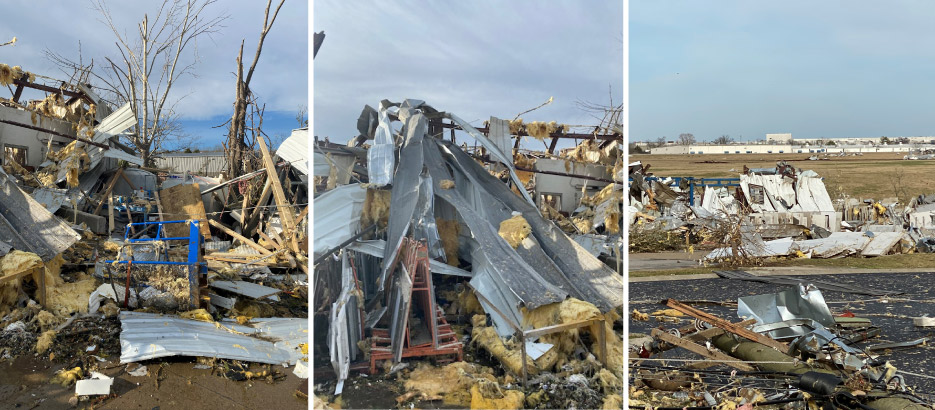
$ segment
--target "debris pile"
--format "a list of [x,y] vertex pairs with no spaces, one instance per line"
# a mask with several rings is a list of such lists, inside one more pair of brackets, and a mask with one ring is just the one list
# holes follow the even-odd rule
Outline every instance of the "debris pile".
[[[900,293],[852,285],[820,282],[816,284],[794,280],[779,292],[740,296],[733,305],[739,321],[731,321],[711,311],[723,312],[733,304],[712,300],[690,304],[670,299],[660,302],[667,308],[647,315],[634,308],[631,318],[629,402],[631,406],[674,407],[710,406],[716,408],[736,408],[806,402],[809,408],[834,404],[840,408],[931,408],[927,392],[913,389],[888,356],[893,349],[925,345],[926,338],[907,342],[874,344],[874,339],[887,336],[868,318],[857,316],[848,309],[837,310],[829,307],[819,287],[838,292],[872,295],[884,303]],[[786,278],[755,278],[763,283],[787,284]],[[906,377],[917,373],[905,371]]]
[[930,229],[932,209],[926,197],[913,198],[902,210],[895,198],[879,201],[848,198],[831,199],[821,178],[815,172],[799,170],[781,160],[775,168],[746,169],[738,178],[659,178],[649,172],[649,166],[637,163],[630,165],[630,201],[629,214],[631,249],[636,252],[653,252],[702,248],[713,249],[702,258],[703,263],[725,262],[736,265],[779,258],[838,258],[850,256],[873,257],[895,254],[932,251],[928,243],[935,243],[935,231]]
[[[31,73],[1,65],[0,81],[15,88],[12,98],[0,100],[0,134],[6,142],[0,180],[0,349],[3,361],[25,355],[70,365],[54,376],[53,382],[76,388],[76,396],[110,395],[115,379],[102,373],[118,364],[159,362],[162,357],[181,356],[212,359],[208,368],[236,381],[264,377],[271,382],[285,379],[285,370],[307,379],[308,295],[308,186],[307,129],[296,130],[273,154],[261,140],[256,155],[263,160],[264,168],[243,175],[213,176],[147,168],[118,138],[138,124],[129,104],[114,110],[83,84],[39,84]],[[20,101],[23,89],[36,89],[48,94],[39,100]],[[145,364],[134,371],[146,376]],[[283,371],[268,365],[289,367]]]
[[[481,132],[452,113],[439,111],[419,100],[382,101],[377,109],[366,106],[358,120],[359,135],[345,146],[316,140],[315,155],[328,165],[316,170],[314,263],[315,275],[314,316],[316,358],[328,358],[314,364],[333,367],[335,379],[316,385],[316,397],[322,404],[360,400],[353,392],[363,383],[404,390],[391,404],[406,407],[416,401],[441,400],[445,405],[476,408],[536,408],[621,406],[623,366],[622,313],[622,269],[617,272],[607,263],[622,252],[620,184],[623,175],[614,175],[614,165],[622,169],[618,135],[602,141],[591,134],[574,154],[520,153],[513,139],[528,135],[544,141],[575,136],[555,123],[508,121],[492,117]],[[455,141],[454,130],[464,132],[480,145],[473,151]],[[451,140],[444,139],[446,128],[452,130]],[[566,226],[579,220],[582,229]]]

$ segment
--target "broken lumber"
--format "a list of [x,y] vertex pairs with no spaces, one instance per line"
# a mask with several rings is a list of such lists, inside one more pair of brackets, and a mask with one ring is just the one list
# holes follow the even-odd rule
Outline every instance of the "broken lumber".
[[218,229],[226,233],[232,237],[238,240],[242,243],[251,247],[255,249],[264,255],[272,254],[273,253],[251,240],[237,233],[229,228],[218,222],[213,220],[207,219],[208,223]]

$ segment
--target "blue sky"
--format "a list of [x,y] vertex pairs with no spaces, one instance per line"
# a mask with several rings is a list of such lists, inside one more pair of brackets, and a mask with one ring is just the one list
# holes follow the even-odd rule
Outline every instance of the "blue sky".
[[[314,135],[343,143],[357,134],[356,121],[365,104],[376,107],[381,99],[400,101],[406,98],[422,99],[438,110],[451,112],[478,126],[491,116],[509,119],[554,97],[553,104],[522,116],[525,121],[556,121],[560,123],[595,125],[598,121],[575,105],[577,100],[609,104],[611,91],[616,105],[622,101],[623,8],[621,0],[579,1],[391,1],[360,1],[318,0],[313,4],[314,32],[325,31],[326,37],[314,63]],[[537,140],[531,147],[542,149]]]
[[710,140],[725,134],[748,141],[764,139],[766,133],[791,132],[795,138],[816,138],[935,135],[935,123],[929,119],[935,104],[935,32],[931,27],[935,17],[935,3],[919,1],[830,1],[822,2],[800,1],[770,2],[727,1],[709,2],[681,1],[633,1],[629,5],[630,31],[630,140],[653,140],[664,135],[673,140],[681,133],[692,133],[700,140]]
[[[229,18],[212,38],[204,37],[188,51],[197,51],[197,60],[189,53],[184,61],[195,63],[196,77],[182,77],[174,88],[175,97],[181,99],[175,109],[181,114],[186,133],[192,136],[194,146],[204,148],[220,145],[224,132],[210,127],[224,123],[231,116],[235,87],[235,61],[242,39],[244,43],[244,65],[248,67],[252,61],[261,28],[265,1],[220,1],[208,7],[208,13],[218,15],[227,14]],[[0,48],[0,62],[21,66],[24,70],[63,80],[66,75],[44,57],[43,51],[47,49],[77,59],[80,40],[81,54],[86,62],[93,58],[100,66],[104,56],[117,56],[115,38],[110,29],[99,21],[100,16],[88,0],[62,2],[49,0],[36,0],[20,6],[6,8],[0,23],[0,44],[17,36],[16,46]],[[262,104],[266,104],[265,132],[272,137],[289,133],[297,126],[296,115],[300,106],[308,106],[308,2],[287,0],[267,38],[250,86]],[[108,5],[116,22],[128,32],[134,32],[144,13],[149,13],[152,22],[158,2],[124,2],[109,0]]]

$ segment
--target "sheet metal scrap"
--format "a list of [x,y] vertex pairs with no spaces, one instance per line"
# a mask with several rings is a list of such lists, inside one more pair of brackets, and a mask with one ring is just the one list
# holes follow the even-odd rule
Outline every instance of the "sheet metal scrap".
[[[120,336],[121,346],[121,363],[126,363],[172,356],[189,356],[212,357],[272,364],[295,364],[299,356],[299,352],[284,346],[276,346],[276,343],[247,335],[268,336],[262,327],[258,328],[226,322],[220,326],[214,323],[205,322],[155,314],[125,311],[120,313],[120,318],[122,329]],[[280,325],[277,334],[304,334],[308,328],[308,320],[301,319],[287,319],[286,326],[291,330],[285,333]]]
[[32,252],[40,256],[43,261],[49,261],[70,247],[81,238],[69,225],[49,212],[45,207],[21,190],[13,181],[11,177],[0,169],[0,240],[9,244],[15,249]]

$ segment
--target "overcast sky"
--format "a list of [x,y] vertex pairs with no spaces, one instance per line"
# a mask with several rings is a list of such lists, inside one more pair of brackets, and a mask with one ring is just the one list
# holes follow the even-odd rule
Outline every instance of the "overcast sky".
[[935,104],[935,29],[935,3],[920,1],[794,1],[772,2],[727,1],[709,2],[683,1],[639,1],[630,3],[630,140],[653,140],[664,135],[673,140],[681,133],[692,133],[700,140],[710,140],[725,134],[747,140],[763,140],[766,133],[792,133],[794,138],[863,137],[935,135],[935,125],[930,116]]
[[451,112],[475,125],[480,125],[491,116],[509,119],[554,97],[553,104],[522,116],[525,121],[556,121],[560,123],[596,125],[599,121],[575,105],[578,100],[609,105],[611,91],[615,105],[622,101],[623,13],[621,0],[580,1],[364,1],[316,0],[313,12],[315,32],[325,31],[326,37],[314,62],[314,135],[342,143],[357,135],[356,121],[365,103],[377,108],[381,98],[399,102],[406,98],[422,99],[438,110]]
[[[197,44],[198,61],[195,71],[199,78],[184,77],[174,87],[175,97],[184,97],[177,107],[187,132],[197,138],[196,144],[206,147],[219,145],[227,130],[209,128],[224,122],[231,115],[234,96],[236,59],[241,40],[244,40],[244,65],[250,67],[259,37],[266,2],[256,1],[220,1],[208,7],[208,14],[231,16],[212,38],[202,37]],[[99,66],[105,56],[118,56],[113,33],[99,21],[100,15],[88,0],[66,1],[39,0],[5,8],[0,23],[0,42],[6,42],[15,36],[18,40],[15,47],[0,47],[0,62],[21,66],[24,70],[64,80],[65,74],[44,57],[43,51],[47,48],[65,56],[77,59],[79,40],[84,60],[94,59]],[[263,129],[270,135],[287,134],[297,126],[296,114],[300,105],[308,106],[308,3],[300,0],[287,0],[266,39],[261,57],[251,82],[251,88],[268,107]],[[108,1],[115,23],[133,34],[147,11],[153,20],[159,1],[138,2]],[[186,51],[191,55],[196,49],[192,47]]]

